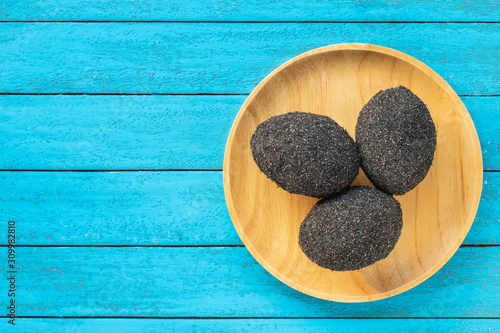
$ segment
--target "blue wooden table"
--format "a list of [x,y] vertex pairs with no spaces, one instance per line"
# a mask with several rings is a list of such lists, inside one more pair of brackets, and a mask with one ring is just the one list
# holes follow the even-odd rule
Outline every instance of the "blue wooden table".
[[[1,332],[44,332],[265,331],[416,331],[471,332],[500,331],[500,7],[498,0],[476,1],[471,0],[341,1],[300,0],[284,4],[275,1],[87,0],[2,0],[0,10],[0,216]],[[302,52],[321,46],[349,42],[371,43],[394,48],[421,60],[443,76],[461,97],[473,119],[480,138],[485,169],[482,199],[473,227],[457,253],[437,274],[408,292],[385,300],[360,304],[333,303],[306,296],[277,281],[253,259],[236,234],[226,209],[222,181],[223,154],[230,126],[250,90],[277,66]],[[8,267],[8,230],[15,230],[14,266]],[[15,300],[15,327],[7,322],[11,299]],[[11,275],[15,274],[15,296],[8,296]]]

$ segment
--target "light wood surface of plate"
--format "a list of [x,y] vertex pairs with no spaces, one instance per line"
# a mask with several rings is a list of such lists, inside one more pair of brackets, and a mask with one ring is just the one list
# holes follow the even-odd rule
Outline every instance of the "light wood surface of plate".
[[[246,247],[261,265],[278,279],[293,288],[314,297],[343,302],[360,302],[378,300],[404,292],[427,279],[444,265],[460,246],[473,222],[481,195],[482,173],[482,158],[478,137],[470,116],[457,94],[440,76],[423,63],[403,53],[383,47],[365,44],[339,44],[316,49],[297,56],[276,69],[257,86],[244,103],[233,124],[226,147],[223,173],[226,202],[233,224]],[[437,132],[437,147],[432,165],[426,178],[415,189],[404,195],[394,197],[402,204],[404,225],[401,236],[395,248],[387,258],[361,270],[349,272],[336,272],[317,266],[304,255],[298,244],[299,225],[318,199],[288,193],[279,188],[260,171],[253,160],[250,149],[250,139],[258,124],[273,116],[294,111],[310,112],[329,116],[345,128],[354,139],[356,120],[361,109],[376,92],[401,85],[405,86],[419,96],[427,106],[435,123]],[[361,171],[353,185],[372,185]]]

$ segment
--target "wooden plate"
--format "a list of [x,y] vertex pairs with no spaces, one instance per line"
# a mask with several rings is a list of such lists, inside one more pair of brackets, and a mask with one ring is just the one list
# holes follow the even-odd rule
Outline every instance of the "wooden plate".
[[[226,147],[223,172],[226,203],[235,228],[248,250],[265,269],[287,285],[311,296],[334,301],[359,302],[378,300],[404,292],[422,282],[442,267],[460,246],[473,222],[480,198],[482,179],[482,159],[478,137],[469,114],[458,96],[440,76],[423,63],[403,53],[384,47],[362,44],[339,44],[312,50],[296,57],[277,68],[258,85],[244,103],[233,124]],[[258,124],[273,116],[293,111],[303,111],[326,115],[335,120],[353,136],[358,114],[363,106],[378,91],[400,85],[406,86],[422,99],[429,109],[437,130],[437,147],[432,167],[424,181],[406,195],[394,197],[402,204],[404,225],[401,237],[392,253],[386,258],[366,268],[351,272],[334,272],[320,267],[310,261],[302,252],[298,244],[299,225],[318,199],[291,194],[279,188],[262,173],[254,162],[250,150],[250,139]],[[361,172],[353,184],[370,184],[365,175]]]

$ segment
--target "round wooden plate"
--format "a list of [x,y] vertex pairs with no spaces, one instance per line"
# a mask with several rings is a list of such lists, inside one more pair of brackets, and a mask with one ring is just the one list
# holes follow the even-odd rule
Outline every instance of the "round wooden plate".
[[[469,114],[458,96],[440,76],[423,63],[405,54],[385,47],[363,44],[339,44],[316,49],[297,56],[276,69],[257,86],[244,103],[233,124],[226,147],[223,172],[226,203],[235,228],[248,250],[265,269],[287,285],[311,296],[334,301],[359,302],[378,300],[404,292],[422,282],[442,267],[460,246],[473,222],[480,198],[482,181],[482,159],[478,137]],[[354,137],[355,124],[360,110],[376,92],[400,85],[408,87],[427,104],[437,129],[437,146],[432,167],[423,182],[407,194],[394,197],[402,204],[404,225],[401,236],[395,248],[387,258],[361,270],[349,272],[336,272],[317,266],[304,255],[298,244],[299,225],[318,199],[288,193],[279,188],[261,172],[253,160],[250,149],[250,139],[258,124],[273,116],[294,111],[310,112],[329,116],[340,124]],[[372,185],[361,171],[353,184]]]

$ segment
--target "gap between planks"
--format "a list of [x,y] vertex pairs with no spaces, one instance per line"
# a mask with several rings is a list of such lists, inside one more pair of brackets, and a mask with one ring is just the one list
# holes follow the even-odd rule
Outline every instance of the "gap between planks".
[[[0,92],[0,96],[248,96],[250,93],[84,93],[86,92],[78,93],[66,93],[62,92],[56,93],[24,93],[4,92]],[[459,94],[458,97],[500,97],[500,94]]]
[[[15,247],[36,248],[104,248],[243,248],[246,246],[242,244],[220,244],[198,245],[194,244],[190,245],[184,245],[154,244],[150,245],[146,244],[130,245],[131,244],[115,245],[110,244],[108,245],[101,244],[97,245],[67,244],[48,244],[44,245],[22,244],[16,244]],[[500,247],[500,244],[462,244],[459,248],[477,248]],[[4,244],[0,244],[0,247],[8,247],[9,245]]]
[[[16,316],[16,318],[23,319],[21,318],[30,319],[147,319],[145,320],[154,319],[181,319],[211,320],[231,320],[266,319],[323,319],[364,319],[369,320],[373,319],[388,320],[386,319],[395,320],[402,320],[415,319],[419,320],[434,319],[441,319],[445,320],[452,319],[462,319],[466,320],[473,319],[477,320],[486,319],[498,319],[498,317],[420,317],[350,317],[346,316],[342,317],[315,317],[307,316],[301,317],[297,316],[283,317],[276,316],[264,317],[224,317],[208,316],[204,317],[184,316],[185,317],[173,316],[144,317],[138,316]],[[0,318],[8,318],[5,316],[0,316]]]
[[[213,169],[0,169],[0,172],[221,172],[224,170],[221,168],[217,168]],[[482,172],[490,172],[494,173],[496,172],[500,172],[500,170],[494,169],[490,170],[486,169]]]
[[261,20],[257,21],[253,20],[42,20],[32,21],[10,20],[6,20],[4,21],[0,21],[0,23],[24,23],[28,24],[37,23],[107,23],[179,23],[194,24],[192,23],[234,24],[277,24],[281,23],[286,24],[290,23],[293,24],[299,23],[300,24],[373,24],[454,24],[493,24],[500,23],[500,21],[474,21],[445,21],[399,21],[395,20],[391,21],[377,21],[375,20],[369,21],[324,20],[315,20],[311,21],[305,20]]
[[347,24],[351,23],[356,24],[429,24],[441,24],[445,23],[462,24],[473,24],[478,23],[491,24],[500,23],[500,21],[344,21],[330,21],[326,20],[318,21],[289,20],[281,21],[268,21],[264,20],[256,21],[220,21],[214,20],[199,21],[166,20],[153,20],[149,21],[141,20],[94,20],[51,20],[25,21],[14,20],[12,21],[0,21],[0,23],[25,23],[29,24],[34,23],[212,23],[219,24],[223,23],[240,24],[248,24],[246,23],[254,24],[285,23],[323,24],[327,23],[336,24]]
[[220,172],[224,170],[221,168],[216,168],[212,169],[0,169],[0,172]]

